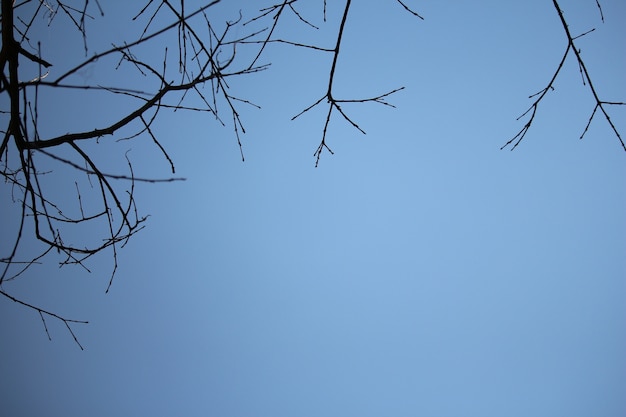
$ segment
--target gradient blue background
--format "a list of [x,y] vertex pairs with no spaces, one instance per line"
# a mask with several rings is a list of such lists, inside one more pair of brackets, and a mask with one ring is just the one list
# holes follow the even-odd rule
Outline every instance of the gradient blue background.
[[[86,351],[79,350],[60,322],[47,322],[54,341],[49,343],[38,315],[7,301],[0,302],[0,414],[8,416],[454,416],[626,416],[626,155],[604,120],[597,116],[584,140],[578,140],[595,105],[571,56],[525,139],[514,152],[498,149],[524,125],[514,119],[531,104],[527,97],[547,85],[564,51],[567,40],[550,0],[520,2],[410,2],[426,20],[415,19],[393,1],[353,1],[336,75],[337,93],[346,98],[369,97],[403,85],[407,88],[388,99],[397,109],[367,104],[344,107],[368,134],[364,136],[336,117],[331,123],[328,142],[336,155],[324,154],[317,169],[312,155],[320,140],[326,108],[319,108],[290,123],[289,119],[324,94],[331,60],[325,53],[272,45],[263,62],[273,62],[270,71],[232,81],[233,92],[262,106],[262,111],[243,107],[245,162],[241,162],[234,135],[203,114],[166,114],[154,125],[185,182],[139,186],[135,194],[140,212],[151,215],[147,227],[118,254],[119,269],[109,295],[104,294],[112,266],[110,253],[89,263],[93,273],[47,264],[3,286],[16,296],[69,317],[90,320],[90,324],[74,328]],[[625,2],[602,1],[606,23],[601,23],[595,1],[561,1],[574,35],[597,26],[597,31],[577,41],[602,99],[620,101],[626,99]],[[116,108],[105,95],[98,104],[72,103],[68,94],[67,105],[41,117],[49,130],[64,133],[77,123],[92,128]],[[129,149],[136,175],[167,177],[168,163],[146,139],[112,147],[109,163],[124,171],[123,152]],[[121,39],[134,9],[116,2],[104,5],[105,19],[91,23],[93,48]],[[283,22],[284,37],[331,46],[344,2],[328,2],[329,21],[317,34],[290,17]],[[55,57],[83,48],[79,37],[70,44],[55,41],[63,27],[61,19],[43,34],[51,39],[41,47]],[[241,2],[226,2],[208,13],[219,20],[236,18]],[[305,17],[323,26],[321,1],[299,7]],[[626,108],[610,108],[614,123],[626,134]],[[83,74],[89,82],[103,75],[95,65]],[[67,198],[75,198],[72,176]],[[3,212],[12,210],[4,193]]]

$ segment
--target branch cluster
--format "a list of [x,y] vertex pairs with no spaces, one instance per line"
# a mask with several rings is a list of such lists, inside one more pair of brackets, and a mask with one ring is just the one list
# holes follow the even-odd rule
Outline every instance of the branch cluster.
[[[2,192],[11,196],[1,201],[21,207],[14,236],[4,235],[1,251],[0,294],[39,313],[47,331],[45,317],[61,320],[75,337],[70,325],[81,321],[71,320],[14,297],[5,289],[6,285],[52,253],[60,256],[59,266],[77,265],[89,271],[88,259],[107,250],[112,254],[113,264],[106,291],[110,289],[117,270],[118,252],[132,236],[143,228],[147,217],[139,215],[135,200],[135,183],[140,182],[158,182],[182,180],[175,177],[160,179],[136,177],[128,153],[124,154],[126,172],[109,172],[94,147],[145,137],[150,139],[175,173],[175,166],[153,125],[163,111],[188,111],[205,113],[222,125],[231,125],[243,159],[241,133],[246,133],[238,110],[241,105],[258,106],[231,93],[230,79],[262,71],[268,65],[256,64],[266,43],[254,46],[259,51],[251,61],[250,54],[238,54],[239,46],[262,38],[267,29],[248,31],[243,35],[232,29],[242,26],[241,16],[235,21],[213,22],[207,12],[221,1],[214,0],[188,13],[183,0],[176,4],[170,0],[148,1],[133,18],[134,25],[144,30],[135,38],[88,57],[88,22],[93,19],[94,11],[103,16],[101,5],[87,0],[23,1],[2,0],[2,46],[0,52],[0,96],[8,98],[0,104],[0,174],[4,180]],[[63,97],[65,91],[99,92],[123,98],[135,108],[120,116],[108,111],[95,129],[87,130],[66,126],[68,134],[48,135],[39,118],[51,110],[42,103],[41,96],[55,91]],[[54,77],[56,65],[62,70],[67,63],[53,62],[42,53],[37,31],[38,25],[55,23],[60,18],[74,26],[83,44],[85,58]],[[79,74],[95,62],[101,68],[124,71],[118,85],[90,84]],[[70,199],[58,182],[68,170],[73,173],[75,193]],[[146,86],[144,90],[128,87],[128,73],[140,80],[132,85]],[[40,252],[33,254],[33,238],[39,243]],[[162,51],[161,57],[154,61],[154,51]],[[106,123],[111,114],[118,119]]]

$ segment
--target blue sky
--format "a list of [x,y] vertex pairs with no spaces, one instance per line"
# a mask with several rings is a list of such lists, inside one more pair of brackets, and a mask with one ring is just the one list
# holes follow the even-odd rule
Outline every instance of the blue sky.
[[[583,141],[578,139],[595,104],[571,56],[522,144],[513,152],[499,148],[524,125],[515,119],[532,103],[526,98],[547,85],[565,49],[566,39],[550,0],[523,2],[484,2],[410,3],[426,20],[417,20],[394,2],[353,1],[336,75],[337,93],[346,98],[374,96],[404,85],[406,89],[388,98],[396,109],[370,104],[344,106],[367,136],[334,117],[327,137],[335,155],[324,154],[317,169],[313,155],[321,137],[326,109],[319,108],[292,122],[288,120],[325,94],[330,55],[272,45],[265,59],[273,65],[268,71],[232,82],[232,91],[262,106],[261,110],[243,107],[245,163],[241,159],[234,135],[203,114],[164,114],[155,127],[185,182],[139,186],[136,192],[139,211],[150,216],[147,227],[118,254],[119,268],[110,293],[104,295],[112,265],[108,255],[93,260],[90,273],[49,263],[2,287],[26,300],[90,324],[74,328],[86,351],[79,350],[60,322],[48,322],[53,341],[49,342],[37,314],[8,302],[0,302],[0,411],[8,415],[91,416],[127,415],[252,416],[626,416],[626,302],[626,155],[603,119],[597,117]],[[595,1],[561,1],[573,34],[598,28],[578,42],[601,98],[622,102],[626,96],[623,3],[602,1],[606,23],[601,23]],[[145,140],[94,146],[112,166],[124,170],[126,149],[137,173],[167,177],[169,163]],[[69,98],[41,118],[49,132],[65,132],[80,123],[92,128],[103,115],[119,108],[108,98],[72,104]],[[331,46],[342,5],[328,4],[329,21],[318,33],[286,19],[283,36]],[[59,58],[72,51],[56,40],[58,25],[42,31],[51,55]],[[94,48],[123,38],[124,32],[99,31],[93,22]],[[133,11],[116,4],[105,5],[105,19],[129,19]],[[59,173],[57,194],[73,198],[73,178]],[[299,9],[313,22],[323,26],[320,1]],[[234,19],[240,6],[232,2],[215,9],[216,19]],[[612,121],[626,134],[625,108],[611,108]],[[96,65],[83,75],[90,80],[109,76]],[[3,212],[12,210],[4,187]]]

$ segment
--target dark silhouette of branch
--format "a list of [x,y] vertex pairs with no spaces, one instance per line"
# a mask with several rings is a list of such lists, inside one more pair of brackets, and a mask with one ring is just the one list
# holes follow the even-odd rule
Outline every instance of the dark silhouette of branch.
[[61,316],[55,313],[41,308],[32,304],[23,301],[0,289],[0,294],[14,302],[30,309],[38,312],[42,321],[44,328],[49,340],[52,340],[51,336],[48,330],[47,325],[45,320],[45,316],[51,317],[60,321],[65,325],[75,342],[80,348],[82,350],[84,350],[83,346],[81,345],[72,328],[70,324],[88,324],[88,321],[69,319]]
[[424,18],[416,12],[410,8],[403,2],[401,0],[397,0],[400,5],[407,11],[413,15],[421,19],[422,20],[424,20]]
[[[626,146],[620,133],[612,121],[607,111],[607,106],[615,105],[619,106],[626,105],[624,102],[608,101],[600,99],[584,61],[581,55],[580,49],[577,48],[574,41],[579,38],[588,34],[596,29],[592,29],[578,36],[572,36],[571,32],[560,7],[556,0],[553,0],[553,5],[559,16],[561,24],[565,32],[567,39],[567,44],[565,52],[554,74],[546,87],[539,92],[529,98],[537,97],[533,104],[516,120],[518,120],[530,113],[529,119],[519,132],[501,147],[501,150],[512,144],[511,150],[515,149],[525,137],[534,120],[539,105],[549,90],[554,90],[553,84],[562,68],[569,53],[573,51],[577,61],[582,78],[583,85],[588,86],[589,90],[592,94],[595,101],[595,106],[580,137],[582,140],[588,129],[598,109],[603,115],[620,143],[623,150],[626,151]],[[603,23],[604,19],[602,9],[598,1],[596,1]]]
[[[350,124],[363,134],[367,133],[347,115],[341,105],[343,103],[365,103],[370,102],[377,103],[392,107],[395,107],[384,100],[388,96],[404,89],[404,87],[397,88],[388,92],[374,97],[355,99],[337,99],[333,94],[333,86],[344,30],[352,0],[346,0],[342,19],[338,31],[336,44],[333,50],[333,58],[328,78],[328,88],[324,96],[291,118],[294,120],[312,109],[325,100],[328,104],[328,109],[322,133],[322,139],[314,154],[316,161],[315,166],[317,167],[324,149],[333,154],[332,150],[327,143],[327,133],[334,109]],[[414,14],[410,9],[400,2],[407,10]]]
[[[136,177],[129,156],[125,156],[129,173],[107,173],[97,155],[93,153],[88,143],[112,143],[147,136],[163,156],[174,175],[176,166],[152,125],[163,111],[192,111],[209,112],[223,125],[218,102],[231,115],[233,131],[244,159],[240,133],[245,132],[238,107],[243,104],[258,107],[249,100],[231,95],[228,80],[265,70],[268,65],[257,65],[237,56],[236,47],[246,41],[253,41],[262,31],[251,32],[239,37],[231,37],[232,28],[240,22],[228,22],[221,34],[215,31],[205,12],[221,0],[211,1],[190,13],[184,7],[183,1],[177,9],[169,0],[149,1],[135,18],[146,16],[147,22],[140,37],[91,56],[63,72],[53,80],[40,67],[50,68],[54,63],[28,50],[31,44],[29,33],[41,15],[46,13],[51,21],[64,15],[77,30],[86,54],[88,50],[87,21],[91,19],[87,0],[79,8],[58,0],[51,4],[41,2],[30,17],[16,20],[14,16],[14,1],[2,0],[2,47],[0,51],[0,94],[6,95],[9,107],[0,109],[0,115],[6,123],[0,148],[0,173],[13,192],[13,202],[20,204],[21,215],[13,242],[1,259],[0,294],[40,314],[47,334],[46,316],[63,321],[80,347],[69,324],[79,321],[69,320],[10,295],[4,287],[49,255],[56,253],[61,256],[59,265],[77,265],[90,272],[87,260],[109,249],[113,263],[106,292],[110,291],[118,266],[118,251],[132,236],[143,228],[148,216],[139,216],[134,196],[136,181],[152,183],[184,180],[176,177],[161,179]],[[91,130],[77,130],[68,125],[66,134],[48,136],[38,125],[39,93],[43,89],[59,91],[67,89],[86,92],[98,91],[115,95],[137,102],[134,110],[115,118],[115,114],[105,115],[102,125]],[[142,79],[152,79],[156,88],[143,90],[121,86],[104,86],[77,83],[71,80],[90,64],[106,65],[109,58],[117,58],[114,70],[124,67],[133,68]],[[40,169],[44,158],[46,165],[69,169],[87,178],[90,186],[82,187],[74,180],[77,205],[73,208],[48,185],[49,179],[56,176],[55,169],[44,171]],[[167,40],[174,34],[179,81],[173,81],[168,65]],[[162,64],[141,59],[141,48],[152,48],[159,45],[156,41],[165,43]],[[43,245],[41,251],[23,260],[31,245],[24,245],[28,230],[32,230],[32,237]],[[150,30],[157,13],[168,14],[173,21],[161,28]],[[85,237],[85,241],[65,238],[70,230],[80,230],[89,226],[89,232],[77,235]],[[39,68],[39,76],[23,77],[34,66]],[[200,101],[200,106],[186,104],[193,93]],[[265,45],[249,43],[249,47],[262,51]],[[210,85],[210,99],[199,87]],[[30,62],[30,66],[19,65],[20,56]],[[93,226],[101,228],[101,235],[93,236]],[[13,33],[20,33],[20,39],[16,40]],[[101,16],[104,11],[97,5]]]
[[[261,14],[245,23],[244,25],[251,23],[270,15],[272,16],[273,23],[267,34],[266,38],[260,42],[261,46],[257,54],[250,64],[251,68],[256,63],[264,51],[266,45],[272,41],[272,36],[279,22],[283,12],[287,6],[299,19],[299,20],[312,27],[317,29],[317,27],[302,17],[302,15],[294,8],[293,4],[297,2],[297,0],[284,0],[283,3],[274,5],[263,9],[261,9]],[[275,12],[273,16],[271,12]]]

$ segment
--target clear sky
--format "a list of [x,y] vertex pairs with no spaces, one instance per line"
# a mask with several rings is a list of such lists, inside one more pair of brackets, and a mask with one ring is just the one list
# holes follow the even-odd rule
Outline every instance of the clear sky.
[[[90,275],[80,268],[57,268],[54,262],[31,269],[23,278],[4,284],[2,289],[68,317],[90,321],[74,328],[85,350],[80,350],[60,322],[47,321],[53,341],[49,342],[38,315],[8,301],[0,301],[0,414],[10,416],[325,416],[616,417],[626,415],[626,156],[604,119],[596,116],[584,140],[578,139],[595,104],[571,56],[522,144],[513,152],[499,148],[524,125],[515,119],[532,103],[527,97],[545,87],[563,55],[567,41],[551,1],[422,2],[405,0],[426,19],[418,20],[393,1],[353,1],[336,75],[337,93],[346,98],[369,97],[404,85],[406,89],[388,98],[396,109],[370,104],[344,106],[367,136],[334,117],[327,136],[334,155],[324,153],[317,169],[313,155],[321,137],[326,111],[321,107],[293,121],[289,119],[324,95],[331,61],[324,53],[273,44],[262,62],[273,62],[268,71],[232,82],[233,92],[262,106],[262,110],[242,107],[244,163],[232,132],[205,115],[163,113],[157,129],[184,182],[138,186],[136,197],[140,213],[151,214],[147,226],[118,254],[118,272],[109,294],[104,294],[112,266],[110,253],[93,260]],[[573,35],[597,28],[578,42],[600,96],[607,101],[626,101],[626,57],[624,53],[626,2],[603,0],[604,25],[593,0],[561,1]],[[117,107],[107,97],[72,104],[69,97],[41,118],[51,133],[73,130],[76,122],[92,128]],[[322,22],[322,1],[304,3],[299,10],[321,29],[317,33],[288,18],[280,36],[331,46],[344,2],[328,2],[329,22]],[[169,165],[153,146],[127,141],[102,149],[123,172],[127,149],[137,174],[167,177]],[[94,21],[90,39],[97,47],[123,38],[136,9],[119,2],[104,3],[103,27]],[[76,50],[82,59],[82,44],[56,41],[67,22],[59,20],[49,28],[42,24],[43,50],[58,58]],[[241,2],[228,2],[208,13],[217,20],[236,19]],[[626,136],[626,108],[610,108],[614,123]],[[89,83],[107,75],[96,64],[82,74]],[[2,212],[11,212],[10,195],[3,185]],[[69,184],[68,198],[75,198],[72,177],[57,180]]]

